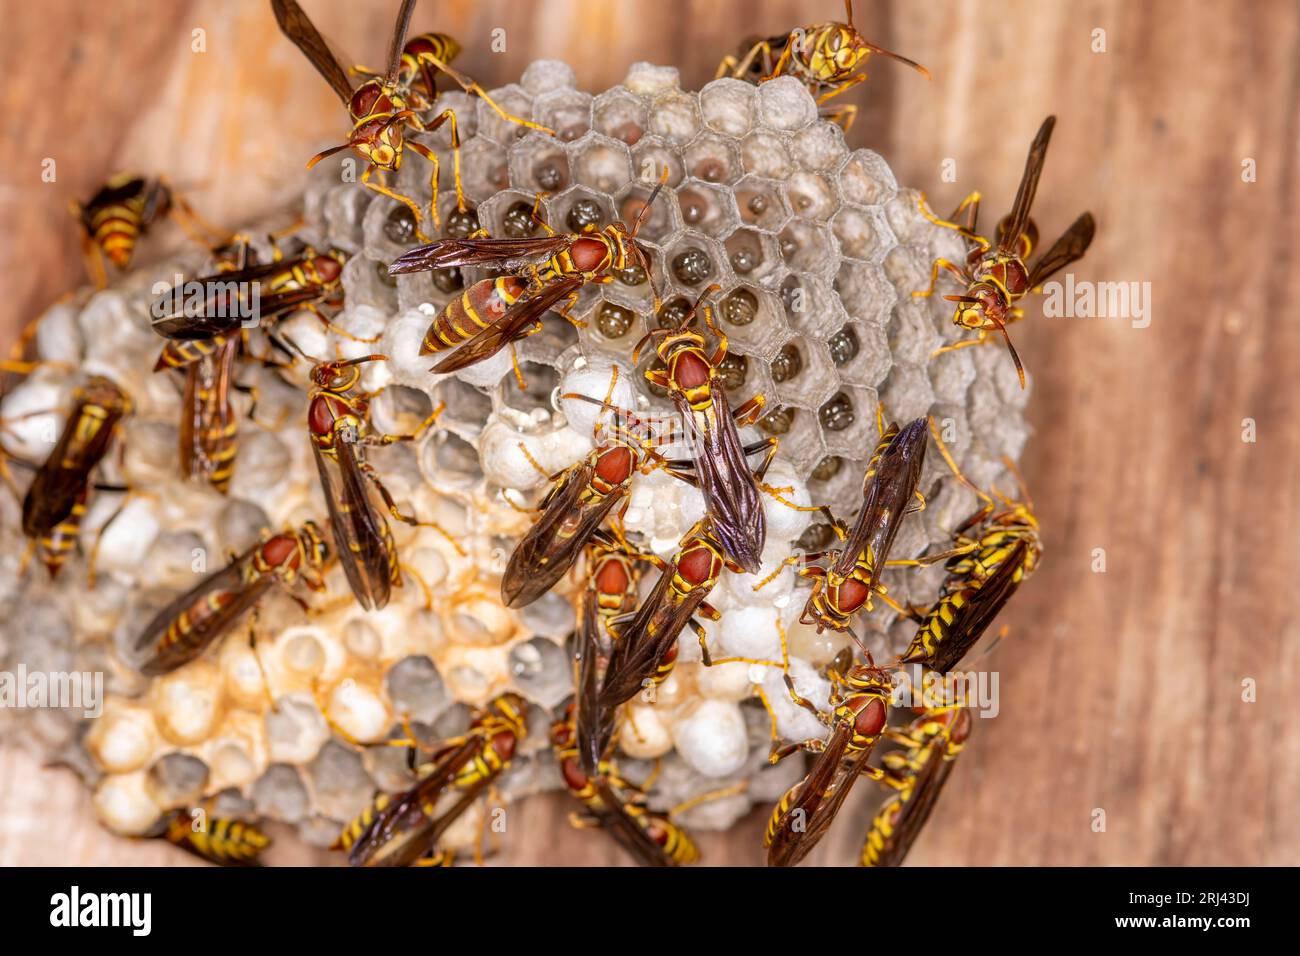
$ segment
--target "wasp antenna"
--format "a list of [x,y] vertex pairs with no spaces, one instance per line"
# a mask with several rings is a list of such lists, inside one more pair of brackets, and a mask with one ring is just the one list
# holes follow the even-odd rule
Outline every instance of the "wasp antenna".
[[630,231],[630,236],[634,238],[648,217],[649,211],[658,195],[668,180],[669,170],[666,163],[659,182],[654,188],[638,213]]
[[298,345],[292,338],[287,335],[280,335],[280,339],[306,360],[314,365],[324,364],[324,360],[319,359],[309,354]]
[[995,322],[1004,339],[1016,369],[1021,390],[1025,389],[1026,385],[1026,378],[1022,362],[1013,344],[1008,331],[1004,323],[998,319],[994,319]]

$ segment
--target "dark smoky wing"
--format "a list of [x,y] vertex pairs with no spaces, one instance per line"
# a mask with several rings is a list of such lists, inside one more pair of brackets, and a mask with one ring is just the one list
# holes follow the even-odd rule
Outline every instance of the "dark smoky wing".
[[403,0],[395,23],[393,35],[390,43],[385,80],[390,85],[396,81],[400,67],[403,48],[411,19],[417,0]]
[[144,657],[139,666],[145,674],[168,666],[180,648],[161,649],[159,645],[170,625],[183,612],[210,598],[225,594],[231,595],[233,599],[218,610],[191,622],[191,630],[184,640],[187,647],[203,647],[217,637],[259,598],[264,588],[243,585],[243,571],[251,557],[260,545],[254,545],[234,558],[229,565],[211,574],[187,591],[177,597],[155,614],[134,645],[135,651]]
[[564,539],[559,538],[560,531],[572,517],[572,512],[579,507],[582,490],[590,482],[593,470],[589,462],[585,461],[569,471],[543,504],[541,513],[513,550],[502,580],[502,594],[508,607],[523,607],[538,599],[554,585],[572,565],[586,540],[608,512],[608,508],[591,508],[584,517],[583,526],[579,533]]
[[1025,169],[1011,211],[1004,220],[1004,225],[999,227],[999,251],[1008,254],[1014,254],[1020,236],[1026,227],[1038,185],[1055,121],[1055,116],[1048,116],[1041,125],[1031,146],[1027,157]]
[[864,549],[870,549],[872,574],[869,586],[873,587],[879,583],[880,575],[914,496],[923,466],[927,444],[927,423],[925,418],[918,418],[899,431],[882,455],[874,475],[866,488],[862,509],[832,569],[838,575],[847,575]]
[[[175,340],[202,340],[230,334],[241,328],[248,305],[243,288],[295,266],[298,262],[262,264],[261,265],[199,277],[192,282],[208,291],[204,298],[201,312],[192,315],[188,311],[188,299],[182,286],[182,310],[152,319],[152,328],[158,335]],[[296,290],[276,295],[259,296],[257,304],[260,316],[266,316],[276,300],[283,296],[289,301],[309,301],[320,296],[318,290]],[[155,316],[171,303],[177,292],[170,290],[156,298],[151,310]],[[238,296],[235,300],[217,301],[220,293],[211,290],[234,290]]]
[[957,610],[949,626],[949,639],[939,645],[930,664],[933,669],[944,674],[957,665],[977,642],[1022,582],[1017,577],[1029,546],[1023,539],[1013,549],[998,569],[972,592],[966,604]]
[[[25,535],[34,538],[44,536],[68,516],[89,482],[91,473],[106,453],[112,441],[119,414],[110,411],[92,438],[83,445],[73,446],[73,431],[66,425],[50,455],[38,469],[24,497],[22,524]],[[77,404],[70,414],[69,425],[81,414],[82,406]]]
[[580,766],[590,780],[600,777],[600,765],[613,734],[614,710],[602,708],[600,695],[601,689],[598,667],[599,645],[599,622],[595,598],[587,592],[583,599],[582,614],[578,636],[580,653],[577,690],[576,735]]
[[1036,287],[1059,270],[1083,257],[1095,236],[1095,222],[1090,212],[1084,212],[1037,262],[1033,268],[1029,281],[1030,288]]
[[479,332],[431,368],[433,373],[444,374],[460,370],[490,357],[522,336],[528,328],[537,322],[562,299],[581,287],[582,279],[569,278],[554,282],[536,293],[516,301],[496,322]]
[[[600,708],[611,711],[632,698],[655,672],[663,656],[676,641],[677,637],[703,601],[703,593],[699,591],[668,609],[664,607],[669,595],[672,571],[663,572],[650,595],[643,601],[628,625],[619,629],[605,674],[600,696]],[[653,636],[649,631],[649,623],[657,618],[658,631]]]
[[592,781],[604,805],[601,812],[595,814],[602,825],[622,848],[639,863],[646,866],[672,867],[676,865],[663,849],[649,834],[644,826],[627,811],[625,801],[620,799],[606,779],[602,777],[593,777]]
[[[822,810],[827,791],[835,781],[843,759],[844,751],[851,739],[853,727],[844,721],[835,727],[824,749],[800,785],[799,793],[778,823],[768,853],[768,866],[793,866],[803,859],[817,842],[812,836],[812,828]],[[803,814],[803,827],[796,830],[792,824],[798,811]]]
[[141,177],[135,177],[115,186],[106,185],[100,188],[82,208],[82,220],[88,227],[90,222],[90,214],[95,210],[111,205],[120,204],[139,197],[146,187],[146,181]]
[[[457,773],[482,747],[482,739],[472,736],[442,756],[428,773],[412,787],[392,800],[362,833],[349,851],[349,863],[354,866],[373,865],[399,866],[413,861],[423,854],[436,839],[434,828],[440,818],[432,818],[427,809],[435,804]],[[393,850],[394,840],[403,840],[398,850]]]
[[281,31],[300,49],[345,104],[349,104],[353,93],[353,86],[346,72],[308,16],[294,0],[272,0],[272,7]]
[[551,256],[565,248],[570,242],[569,237],[559,236],[517,239],[504,238],[460,239],[444,239],[416,247],[397,257],[389,266],[390,275],[414,273],[446,268],[486,265],[501,265],[506,263]]
[[926,763],[911,783],[909,791],[892,826],[892,833],[885,840],[876,865],[882,867],[895,867],[901,864],[926,823],[953,768],[952,761],[945,759],[946,737],[940,734],[928,745]]
[[809,822],[804,846],[794,859],[794,863],[799,862],[822,838],[833,822],[851,790],[863,771],[871,752],[869,748],[854,756],[851,761],[842,761],[834,791],[831,796]]
[[332,459],[313,446],[339,559],[353,591],[359,602],[367,610],[385,606],[391,593],[389,556],[383,532],[379,525],[365,483],[349,443],[339,440],[336,444],[338,459]]
[[696,477],[713,521],[713,528],[725,553],[752,574],[759,569],[766,531],[765,516],[757,483],[740,440],[725,394],[718,390],[713,397],[715,412],[712,428],[701,429],[687,408],[680,409],[689,433],[698,450],[695,460]]

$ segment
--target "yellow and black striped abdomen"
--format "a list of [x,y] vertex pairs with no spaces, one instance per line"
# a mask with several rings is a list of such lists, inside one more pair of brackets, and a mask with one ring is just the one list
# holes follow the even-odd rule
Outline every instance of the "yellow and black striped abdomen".
[[270,845],[270,839],[256,827],[242,821],[225,818],[209,819],[196,829],[188,813],[183,811],[174,816],[165,836],[168,841],[206,860],[221,865],[247,866],[257,864],[260,853]]
[[108,259],[119,269],[124,269],[129,265],[143,229],[143,198],[136,198],[92,209],[88,213],[88,228],[92,239]]
[[58,575],[77,543],[83,518],[86,512],[86,504],[89,486],[83,489],[74,503],[68,516],[58,523],[45,535],[40,538],[38,544],[38,555],[47,568],[52,579]]
[[515,276],[503,276],[482,280],[466,289],[459,297],[451,301],[433,321],[423,339],[421,354],[432,354],[450,349],[500,320],[505,313],[527,290],[527,283]]

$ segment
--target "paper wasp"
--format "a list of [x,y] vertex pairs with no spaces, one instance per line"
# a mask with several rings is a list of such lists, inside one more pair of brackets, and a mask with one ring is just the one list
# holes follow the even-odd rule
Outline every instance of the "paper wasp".
[[947,572],[937,602],[925,612],[914,608],[905,612],[920,620],[919,629],[899,662],[923,664],[944,675],[958,664],[976,643],[1023,581],[1035,570],[1042,553],[1038,521],[1022,483],[1020,501],[982,491],[963,476],[931,420],[931,430],[938,449],[954,475],[977,495],[984,505],[954,530],[954,549],[913,562],[927,565],[944,559]]
[[22,501],[22,531],[33,544],[52,577],[57,576],[78,538],[92,487],[103,490],[126,491],[125,487],[96,485],[91,477],[118,437],[122,420],[132,411],[132,402],[127,393],[105,376],[92,376],[73,391],[73,407],[55,447],[39,468]]
[[715,78],[726,76],[760,82],[787,75],[797,78],[816,99],[825,116],[848,130],[856,117],[857,105],[847,105],[836,109],[824,106],[827,102],[866,80],[865,67],[870,54],[879,54],[906,64],[929,78],[928,70],[914,61],[868,42],[853,25],[852,0],[845,0],[846,23],[829,22],[806,28],[796,28],[786,35],[756,41],[738,57],[729,55],[722,60]]
[[564,301],[557,311],[569,321],[578,323],[568,315],[584,285],[613,282],[614,274],[637,264],[650,274],[649,260],[634,240],[663,183],[659,183],[646,200],[630,228],[619,220],[601,230],[572,234],[558,234],[537,216],[538,195],[533,212],[534,220],[546,230],[546,237],[516,239],[470,238],[440,240],[414,248],[395,259],[388,269],[391,275],[482,265],[513,267],[522,263],[521,274],[480,280],[447,305],[430,326],[422,342],[421,354],[433,354],[455,349],[430,369],[439,374],[453,372],[488,358],[509,345],[541,329],[541,317]]
[[136,642],[136,651],[144,656],[139,671],[150,676],[164,675],[198,657],[210,645],[229,630],[276,584],[301,604],[301,599],[291,590],[299,578],[313,592],[325,589],[321,574],[330,552],[314,522],[306,521],[301,528],[283,531],[232,557],[228,565],[210,575],[157,613]]
[[442,407],[436,408],[412,433],[397,435],[368,435],[368,395],[353,392],[361,377],[360,365],[387,359],[381,355],[368,355],[353,359],[316,364],[312,369],[307,421],[338,555],[353,592],[361,606],[367,610],[383,608],[388,602],[392,588],[401,586],[401,566],[391,531],[383,514],[375,507],[368,491],[372,485],[392,517],[416,527],[430,527],[442,534],[459,551],[460,547],[437,523],[421,521],[400,511],[372,465],[365,458],[365,448],[415,440],[436,421]]
[[85,205],[73,201],[70,205],[71,211],[81,224],[83,232],[83,250],[89,272],[100,289],[108,284],[104,259],[123,272],[130,264],[139,238],[162,217],[169,216],[193,238],[207,245],[209,240],[196,232],[195,228],[209,233],[214,240],[225,235],[223,231],[207,223],[162,179],[149,179],[133,173],[120,173],[110,178]]
[[168,842],[203,860],[222,866],[239,867],[261,867],[260,854],[271,845],[271,839],[255,825],[231,818],[209,817],[202,810],[178,809],[164,816],[150,835]]
[[698,851],[687,833],[671,821],[671,814],[654,813],[646,808],[644,790],[622,778],[606,755],[612,734],[613,711],[600,708],[599,626],[597,606],[590,592],[584,602],[584,618],[578,637],[578,659],[575,701],[569,705],[563,718],[551,726],[551,742],[565,787],[584,807],[585,814],[571,819],[575,826],[597,825],[605,829],[638,863],[651,866],[677,866],[698,860]]
[[[1025,168],[1011,212],[998,223],[996,243],[976,232],[981,196],[978,191],[967,196],[947,220],[941,220],[928,210],[923,195],[918,202],[921,212],[931,223],[957,231],[972,247],[963,266],[941,258],[933,264],[929,289],[912,294],[923,298],[934,294],[940,269],[946,269],[967,286],[964,294],[943,297],[957,303],[953,320],[956,325],[979,333],[977,337],[939,348],[937,354],[987,342],[992,331],[1001,332],[1015,365],[1022,389],[1025,385],[1024,369],[1005,326],[1024,317],[1024,311],[1014,304],[1055,273],[1084,255],[1096,232],[1091,212],[1082,213],[1031,269],[1025,264],[1037,243],[1038,229],[1030,214],[1056,117],[1048,116],[1040,127],[1028,153]],[[965,225],[956,221],[965,212]]]
[[[236,335],[244,329],[246,317],[256,316],[259,325],[266,327],[273,320],[301,309],[312,312],[330,330],[351,338],[331,322],[319,309],[318,303],[340,299],[342,292],[342,272],[347,258],[345,253],[332,249],[321,253],[308,245],[292,258],[277,257],[270,262],[229,269],[195,280],[206,292],[201,308],[167,312],[156,302],[152,326],[155,332],[172,341],[160,357],[157,367],[187,365],[204,354],[186,342],[211,341]],[[173,295],[165,292],[160,302]]]
[[927,436],[925,418],[916,419],[900,430],[897,424],[884,425],[883,415],[878,411],[880,438],[864,475],[863,504],[852,530],[846,533],[832,515],[831,526],[844,543],[838,552],[812,553],[793,560],[813,561],[828,553],[837,555],[828,569],[814,564],[801,569],[799,574],[813,578],[813,588],[800,619],[802,623],[816,625],[819,632],[826,629],[849,633],[862,646],[850,623],[851,616],[863,607],[871,608],[871,594],[881,590],[880,577],[910,504],[919,495],[916,489],[924,460]]
[[800,862],[822,838],[858,777],[864,774],[878,780],[884,773],[867,765],[867,760],[885,730],[894,682],[888,672],[870,663],[856,665],[842,677],[831,671],[836,690],[831,699],[832,714],[826,715],[797,693],[788,672],[785,679],[793,700],[832,730],[828,740],[818,738],[782,747],[772,754],[773,763],[798,750],[818,754],[811,771],[784,795],[773,810],[764,838],[769,866],[793,866]]
[[[658,338],[655,351],[665,367],[646,370],[647,381],[667,391],[685,425],[686,439],[693,452],[692,469],[716,534],[729,561],[751,574],[758,571],[766,535],[766,523],[758,485],[776,451],[775,442],[767,442],[767,457],[757,470],[751,470],[746,457],[751,452],[742,446],[738,429],[759,420],[764,404],[763,396],[755,396],[732,412],[720,379],[719,367],[727,355],[728,338],[714,323],[711,309],[703,300],[720,287],[710,286],[676,328],[651,330],[633,351],[633,365],[638,361],[643,345]],[[719,342],[713,353],[708,352],[703,334],[689,327],[700,312],[706,326]]]
[[952,769],[952,762],[963,749],[972,729],[973,721],[967,707],[946,705],[916,708],[920,716],[905,730],[888,732],[890,738],[903,744],[907,749],[888,753],[882,760],[886,771],[881,781],[895,790],[874,817],[860,853],[861,866],[888,867],[901,865],[931,813]]
[[626,496],[640,460],[639,452],[630,445],[620,442],[610,442],[597,447],[584,458],[554,478],[555,483],[539,505],[541,514],[513,551],[502,580],[502,599],[508,607],[524,607],[548,592],[572,566],[577,557],[612,510]]
[[346,142],[318,153],[308,162],[309,169],[323,158],[352,147],[368,162],[360,180],[365,186],[408,207],[415,219],[417,237],[425,242],[420,208],[413,199],[370,179],[376,170],[397,172],[407,147],[431,163],[431,212],[435,226],[439,224],[438,199],[439,158],[431,148],[405,136],[405,129],[428,134],[445,124],[449,125],[458,210],[467,210],[461,182],[459,140],[455,112],[449,108],[426,122],[417,114],[435,109],[437,71],[448,75],[468,93],[480,96],[504,119],[525,127],[551,132],[533,123],[505,112],[478,85],[448,65],[446,55],[454,53],[452,41],[435,34],[422,35],[403,45],[416,0],[403,0],[396,20],[385,73],[369,77],[354,89],[351,79],[296,0],[272,0],[272,7],[281,30],[302,51],[348,108],[353,127]]
[[[505,693],[494,699],[473,721],[464,735],[443,742],[436,748],[429,763],[418,770],[420,779],[411,789],[395,797],[383,795],[344,829],[331,848],[346,850],[352,866],[410,866],[435,847],[442,834],[508,767],[519,743],[527,734],[525,702],[517,694]],[[455,795],[455,802],[440,814],[441,797]]]

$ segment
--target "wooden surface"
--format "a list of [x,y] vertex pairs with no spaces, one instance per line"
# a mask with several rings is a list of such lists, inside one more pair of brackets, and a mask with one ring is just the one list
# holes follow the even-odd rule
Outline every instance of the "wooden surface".
[[[930,66],[933,83],[880,60],[852,99],[864,107],[850,142],[880,150],[903,183],[927,188],[940,210],[980,187],[994,216],[1008,207],[1031,134],[1049,111],[1060,117],[1035,212],[1044,232],[1055,234],[1085,207],[1097,215],[1099,238],[1075,274],[1080,280],[1150,282],[1153,305],[1148,329],[1117,319],[1042,318],[1033,304],[1016,340],[1035,380],[1025,469],[1043,521],[1048,557],[1002,619],[1014,629],[990,663],[1001,672],[1001,716],[980,723],[911,862],[957,864],[1300,864],[1300,726],[1290,705],[1300,694],[1300,633],[1290,601],[1299,548],[1300,421],[1295,413],[1300,366],[1300,262],[1295,212],[1300,204],[1300,11],[1294,2],[927,1],[858,3],[863,34]],[[340,135],[338,102],[276,30],[263,2],[5,3],[0,43],[6,120],[0,130],[0,263],[4,278],[0,330],[12,331],[81,279],[76,233],[64,207],[121,167],[168,172],[214,220],[235,223],[292,193],[305,158]],[[634,59],[675,63],[687,84],[703,84],[740,35],[781,32],[806,17],[838,17],[838,2],[609,2],[580,5],[570,0],[426,3],[414,26],[451,32],[467,46],[463,67],[489,85],[512,79],[537,54],[575,63],[581,87],[596,90],[619,80]],[[16,754],[0,757],[0,863],[173,861],[167,848],[112,839],[95,828],[79,784]],[[606,840],[567,831],[563,802],[529,801],[505,838],[509,862],[609,864],[621,859]],[[382,55],[392,5],[305,0],[324,31],[362,61]],[[755,814],[733,834],[701,838],[709,863],[758,863],[762,820]],[[813,859],[846,863],[856,850],[869,808],[855,801]],[[489,32],[506,28],[507,52],[488,54]],[[207,29],[208,53],[190,53],[191,29]],[[58,182],[41,183],[40,160],[58,159]],[[939,181],[943,158],[956,160],[957,182]],[[1258,441],[1242,442],[1243,418],[1256,421]],[[1107,53],[1091,52],[1095,28],[1105,29]],[[1257,182],[1242,182],[1244,159],[1256,160]],[[1105,548],[1106,573],[1091,571],[1095,548]],[[1256,682],[1257,703],[1242,702],[1244,679]],[[1093,832],[1094,809],[1106,811],[1106,832]]]

